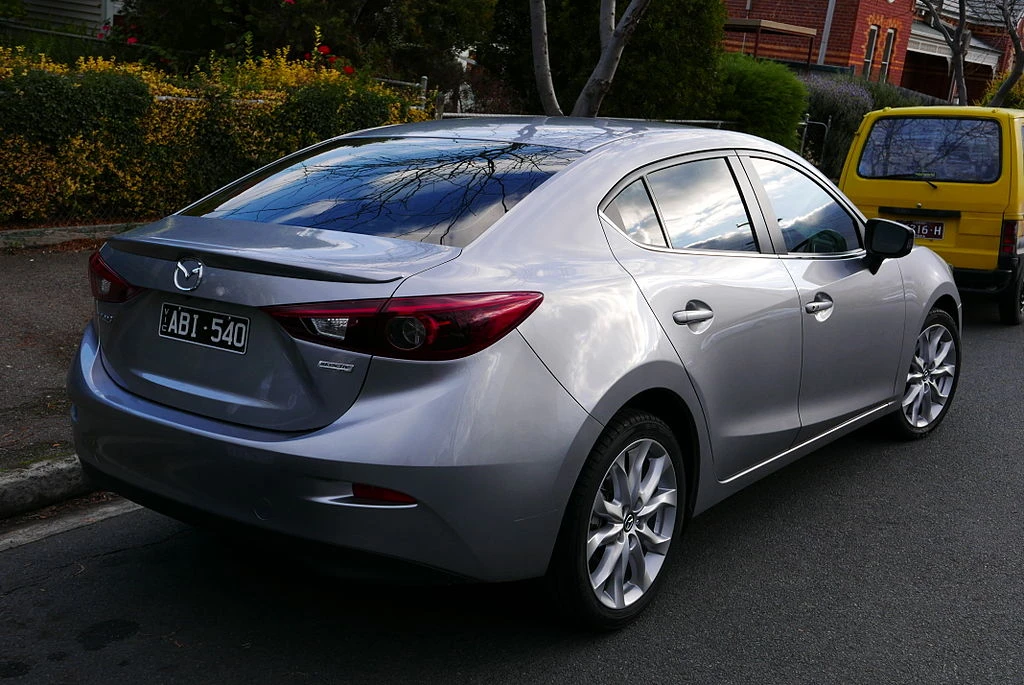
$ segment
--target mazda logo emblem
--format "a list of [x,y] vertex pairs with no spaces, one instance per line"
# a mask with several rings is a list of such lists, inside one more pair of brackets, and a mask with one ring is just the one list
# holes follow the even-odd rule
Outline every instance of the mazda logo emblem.
[[174,274],[174,284],[179,290],[186,291],[191,291],[196,289],[200,284],[203,274],[203,266],[202,262],[194,258],[186,258],[178,261],[176,267]]

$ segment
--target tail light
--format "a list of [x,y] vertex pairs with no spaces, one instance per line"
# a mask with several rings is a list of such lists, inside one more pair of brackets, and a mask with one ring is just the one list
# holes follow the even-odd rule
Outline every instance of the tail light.
[[139,294],[143,289],[131,284],[125,280],[110,267],[102,258],[99,252],[95,252],[89,259],[89,272],[91,289],[95,299],[103,302],[116,303],[123,303]]
[[537,292],[503,292],[365,300],[273,307],[265,309],[294,337],[356,352],[394,358],[421,360],[448,360],[468,356],[495,343],[527,318],[541,303],[543,295]]
[[1024,222],[1016,220],[1007,220],[1003,221],[999,252],[1001,256],[1015,256],[1018,251],[1018,246],[1022,236],[1022,227],[1024,227]]

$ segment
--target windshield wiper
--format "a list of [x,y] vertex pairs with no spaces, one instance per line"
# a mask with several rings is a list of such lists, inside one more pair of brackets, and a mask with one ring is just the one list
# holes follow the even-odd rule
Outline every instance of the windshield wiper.
[[925,182],[933,188],[937,190],[939,186],[932,181],[929,176],[935,176],[929,172],[914,172],[912,173],[898,173],[876,176],[872,176],[871,179],[890,180],[919,180]]

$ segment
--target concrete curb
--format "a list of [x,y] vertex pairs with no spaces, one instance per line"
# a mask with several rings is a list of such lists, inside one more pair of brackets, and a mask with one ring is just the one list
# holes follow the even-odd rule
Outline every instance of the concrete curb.
[[140,225],[142,223],[120,223],[116,224],[19,229],[6,230],[0,231],[0,248],[11,248],[42,247],[80,239],[104,239]]
[[76,454],[65,458],[41,462],[22,469],[15,469],[9,472],[0,473],[0,520],[38,509],[90,492],[95,489],[86,479]]

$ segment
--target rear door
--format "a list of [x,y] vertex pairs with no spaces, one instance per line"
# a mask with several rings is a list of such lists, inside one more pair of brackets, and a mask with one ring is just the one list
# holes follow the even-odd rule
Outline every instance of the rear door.
[[743,195],[750,197],[748,185],[734,155],[722,153],[679,159],[643,170],[619,183],[603,207],[603,216],[619,229],[608,231],[613,253],[638,284],[693,381],[708,422],[716,473],[720,481],[732,477],[789,448],[799,429],[798,402],[800,371],[801,321],[796,290],[787,269],[774,254],[760,213],[748,211]]
[[866,126],[859,155],[845,172],[843,190],[867,216],[893,219],[907,224],[915,229],[919,243],[933,249],[948,262],[961,269],[996,270],[1002,223],[1009,203],[1015,168],[1016,135],[1004,117],[964,116],[916,116],[881,116]]
[[889,401],[897,390],[906,311],[903,282],[898,260],[886,260],[874,274],[862,246],[861,221],[823,184],[787,159],[752,155],[743,161],[758,193],[765,220],[776,243],[787,253],[781,259],[796,284],[799,293],[802,328],[802,368],[799,396],[799,410],[802,428],[797,442],[808,440],[847,420]]

